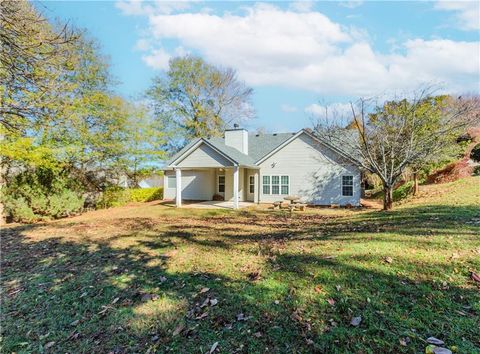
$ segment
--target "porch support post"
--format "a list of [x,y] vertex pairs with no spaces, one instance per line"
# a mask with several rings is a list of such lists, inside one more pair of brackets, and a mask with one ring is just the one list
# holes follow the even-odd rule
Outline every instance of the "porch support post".
[[257,203],[258,205],[260,198],[259,199],[260,190],[260,177],[259,170],[255,170],[254,179],[254,187],[255,185],[254,192],[254,203]]
[[182,197],[181,174],[181,169],[177,168],[175,169],[176,179],[176,207],[181,207],[182,203]]
[[238,166],[234,166],[233,169],[233,205],[234,209],[238,209],[239,207],[239,168]]

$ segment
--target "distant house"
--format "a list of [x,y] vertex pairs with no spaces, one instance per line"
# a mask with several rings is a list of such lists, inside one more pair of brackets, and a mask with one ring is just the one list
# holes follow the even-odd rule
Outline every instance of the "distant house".
[[182,149],[166,164],[164,183],[164,199],[176,200],[177,206],[181,206],[182,200],[210,200],[220,198],[233,202],[233,207],[238,208],[238,202],[247,201],[258,203],[281,201],[288,195],[299,196],[303,202],[315,205],[360,205],[361,189],[361,172],[358,166],[338,149],[326,142],[310,130],[303,129],[295,133],[261,134],[249,134],[245,129],[237,128],[225,131],[224,138],[196,138]]
[[164,179],[163,175],[156,174],[152,174],[140,180],[138,184],[140,188],[162,187],[164,184],[163,178]]

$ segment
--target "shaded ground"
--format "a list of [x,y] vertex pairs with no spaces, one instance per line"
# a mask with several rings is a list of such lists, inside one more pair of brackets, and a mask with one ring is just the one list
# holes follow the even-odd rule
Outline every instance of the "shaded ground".
[[[220,352],[262,353],[323,352],[333,353],[424,352],[426,337],[434,336],[445,341],[447,347],[455,346],[460,353],[480,353],[480,294],[479,287],[469,277],[469,270],[480,271],[480,178],[470,178],[445,185],[433,186],[423,191],[423,196],[409,201],[392,212],[317,209],[295,214],[262,210],[180,210],[154,203],[90,212],[78,217],[37,225],[16,225],[2,230],[2,312],[2,352],[83,352],[87,353],[174,352],[206,353],[216,341]],[[350,325],[351,319],[358,316],[363,319],[358,327]]]

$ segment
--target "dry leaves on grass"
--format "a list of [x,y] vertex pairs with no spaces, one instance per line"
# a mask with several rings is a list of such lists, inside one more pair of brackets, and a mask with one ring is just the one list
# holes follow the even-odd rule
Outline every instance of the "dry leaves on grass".
[[360,316],[356,316],[358,317],[353,317],[350,323],[351,325],[355,327],[359,326],[362,320],[362,317]]

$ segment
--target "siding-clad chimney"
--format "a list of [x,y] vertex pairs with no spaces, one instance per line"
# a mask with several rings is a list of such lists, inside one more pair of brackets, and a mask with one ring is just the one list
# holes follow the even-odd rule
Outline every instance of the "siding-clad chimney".
[[225,144],[234,148],[247,155],[248,155],[248,133],[246,129],[241,128],[235,123],[233,129],[227,129],[225,132]]

